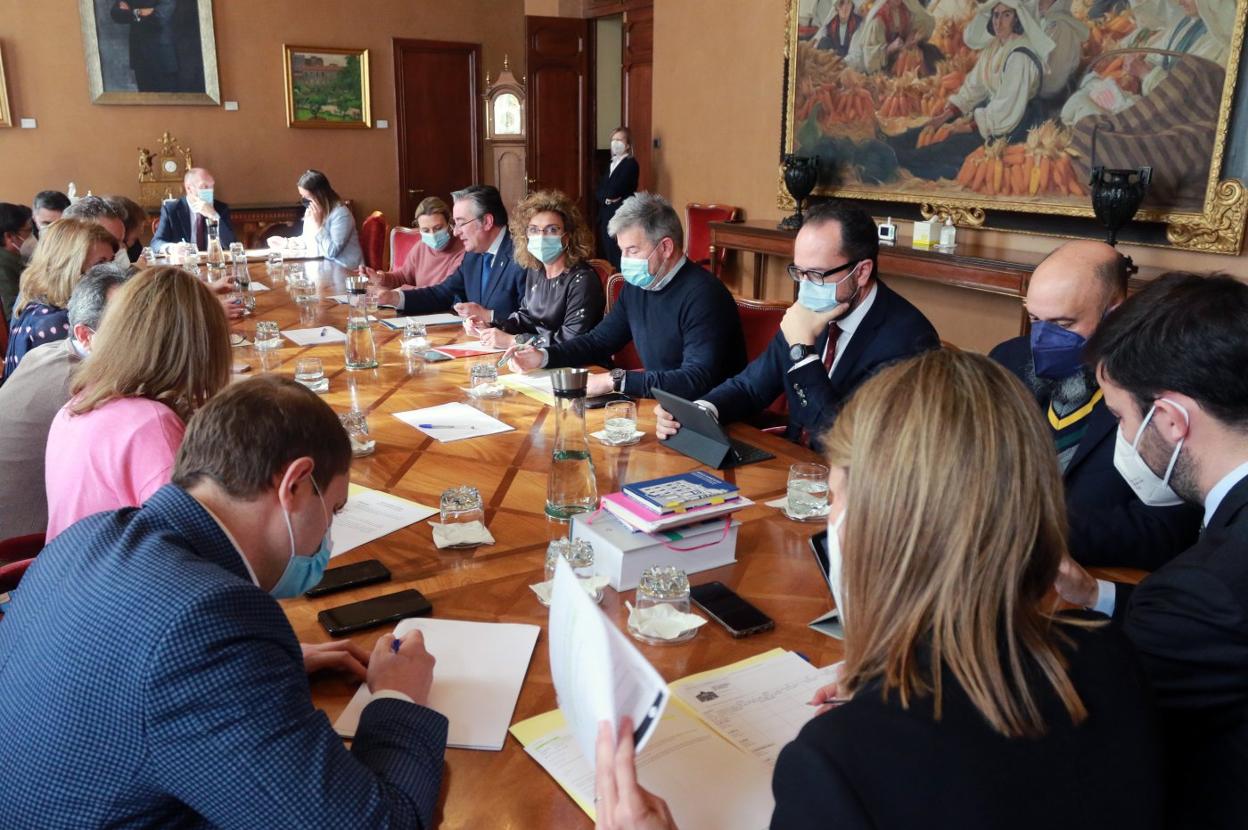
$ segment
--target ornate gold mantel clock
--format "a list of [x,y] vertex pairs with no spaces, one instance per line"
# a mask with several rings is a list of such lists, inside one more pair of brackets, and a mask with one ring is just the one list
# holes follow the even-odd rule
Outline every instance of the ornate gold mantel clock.
[[191,149],[182,145],[167,131],[160,137],[158,153],[145,148],[138,148],[139,162],[140,204],[146,208],[159,208],[164,199],[177,199],[183,192],[182,181],[186,171],[193,167]]

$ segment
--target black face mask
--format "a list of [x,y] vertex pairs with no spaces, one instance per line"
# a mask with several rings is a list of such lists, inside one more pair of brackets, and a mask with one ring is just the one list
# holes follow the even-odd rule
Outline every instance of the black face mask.
[[142,245],[141,241],[137,241],[126,249],[129,260],[133,263],[137,263],[141,255],[144,246]]

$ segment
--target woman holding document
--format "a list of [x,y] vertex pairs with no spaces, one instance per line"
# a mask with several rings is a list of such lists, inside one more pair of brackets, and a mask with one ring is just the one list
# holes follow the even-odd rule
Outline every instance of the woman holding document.
[[[1140,671],[1121,636],[1086,613],[1057,613],[1047,596],[1065,549],[1064,500],[1052,443],[1026,391],[1011,374],[980,355],[939,349],[886,369],[860,388],[823,441],[831,470],[828,548],[834,595],[845,628],[845,658],[838,682],[819,691],[812,703],[822,710],[779,755],[773,779],[775,828],[1051,828],[1160,827],[1161,760],[1158,730]],[[598,740],[596,802],[599,828],[670,828],[676,825],[663,802],[636,784],[630,723],[621,724],[618,743],[604,722]],[[715,797],[713,781],[707,781],[707,797]]]

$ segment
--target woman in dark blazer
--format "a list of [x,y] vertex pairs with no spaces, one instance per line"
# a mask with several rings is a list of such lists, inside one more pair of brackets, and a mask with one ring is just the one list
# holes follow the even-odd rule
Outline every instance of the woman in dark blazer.
[[[823,440],[830,469],[829,583],[843,623],[845,657],[836,682],[819,691],[812,702],[822,709],[780,753],[773,776],[773,828],[912,830],[916,828],[1087,830],[1161,828],[1161,756],[1157,725],[1140,668],[1119,633],[1082,614],[1056,613],[1047,594],[1065,551],[1064,499],[1051,440],[1024,386],[1007,371],[982,355],[938,349],[885,369],[859,388]],[[617,743],[605,722],[599,736],[596,790],[599,829],[674,827],[663,802],[634,783],[631,724],[623,723]],[[714,781],[706,781],[706,798],[716,798]]]
[[596,195],[599,250],[603,258],[608,260],[615,269],[619,270],[621,254],[615,240],[608,234],[608,224],[621,203],[636,192],[639,181],[639,166],[632,154],[631,134],[627,127],[619,127],[611,135],[611,162],[606,176],[601,179]]

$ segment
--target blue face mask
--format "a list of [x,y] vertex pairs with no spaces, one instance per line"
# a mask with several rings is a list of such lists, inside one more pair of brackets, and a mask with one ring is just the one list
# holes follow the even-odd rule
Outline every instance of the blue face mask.
[[269,592],[273,597],[281,599],[297,597],[318,584],[321,580],[331,555],[332,541],[330,530],[330,520],[319,488],[313,479],[312,484],[322,504],[322,509],[326,514],[327,527],[320,545],[313,554],[306,556],[298,555],[296,551],[293,529],[288,512],[283,508],[290,540],[291,556],[281,577]]
[[450,232],[444,228],[433,232],[421,230],[420,235],[423,243],[436,252],[443,249],[448,245],[451,238]]
[[627,283],[642,289],[648,289],[656,280],[658,276],[649,270],[649,254],[645,257],[621,257],[620,266],[621,273]]
[[211,188],[206,188],[198,190],[198,198],[204,203],[211,206],[214,202],[214,190]]
[[1030,346],[1036,374],[1040,378],[1059,379],[1068,377],[1079,371],[1082,365],[1082,354],[1087,340],[1077,333],[1050,322],[1038,321],[1032,324],[1030,335]]
[[556,260],[563,252],[564,246],[560,237],[530,236],[527,239],[527,247],[530,254],[546,265]]
[[798,303],[816,313],[821,313],[829,311],[839,305],[852,302],[857,294],[857,288],[848,300],[839,301],[836,296],[840,284],[846,280],[854,277],[856,269],[837,282],[826,282],[822,285],[817,285],[807,279],[802,279],[799,284]]

